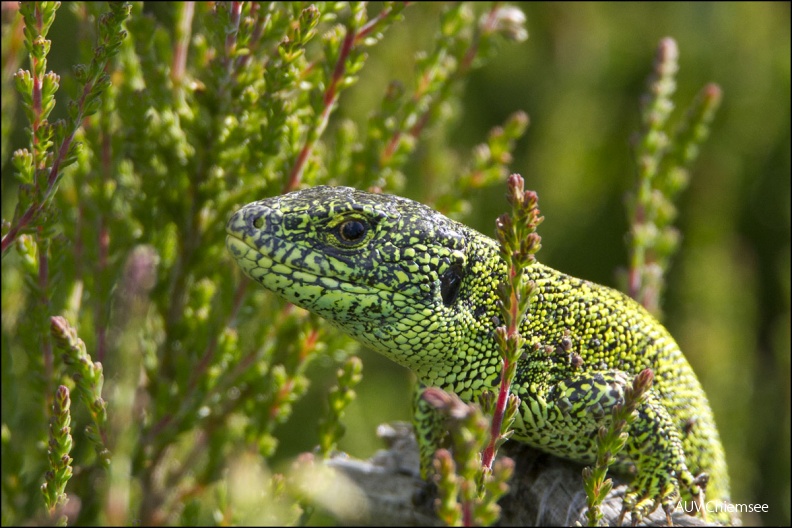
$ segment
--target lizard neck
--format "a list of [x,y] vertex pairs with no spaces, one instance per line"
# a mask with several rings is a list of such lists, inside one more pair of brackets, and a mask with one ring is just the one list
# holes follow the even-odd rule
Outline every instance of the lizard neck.
[[[358,333],[353,331],[351,335],[395,362],[412,370],[423,384],[438,386],[456,393],[463,399],[469,400],[485,389],[496,387],[500,379],[501,361],[493,331],[496,326],[493,321],[498,312],[496,304],[496,287],[505,275],[505,268],[499,258],[495,241],[470,229],[466,234],[466,254],[468,260],[457,299],[448,306],[425,306],[420,304],[402,309],[396,316],[383,319],[380,325],[372,325]],[[349,328],[339,327],[349,332]]]

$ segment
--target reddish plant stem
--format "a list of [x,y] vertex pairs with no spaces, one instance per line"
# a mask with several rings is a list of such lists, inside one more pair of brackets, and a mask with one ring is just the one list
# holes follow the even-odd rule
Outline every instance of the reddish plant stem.
[[[630,249],[630,267],[628,273],[628,295],[632,298],[640,302],[639,295],[642,288],[642,270],[645,264],[645,256],[643,255],[644,247],[638,248],[633,242]],[[635,207],[635,214],[633,220],[633,228],[644,225],[644,209],[642,204],[636,203]],[[636,194],[636,202],[639,201]]]
[[177,25],[177,38],[175,42],[171,72],[171,80],[176,87],[181,85],[186,68],[186,62],[191,32],[191,27],[194,14],[195,1],[189,1],[184,3]]
[[[251,3],[249,16],[254,19],[255,23],[248,46],[252,53],[242,55],[237,57],[235,66],[237,70],[243,69],[254,55],[263,34],[264,28],[268,19],[272,16],[268,14],[263,17],[258,14],[260,3]],[[264,58],[265,66],[268,59]]]
[[[107,269],[107,265],[109,252],[110,235],[104,216],[100,216],[98,220],[98,248],[97,277],[101,277]],[[101,299],[105,298],[101,294],[97,296],[97,313],[98,317],[97,326],[97,359],[100,363],[104,361],[107,345],[106,333],[107,327],[107,318],[104,313]]]
[[326,126],[338,96],[338,85],[343,78],[346,67],[346,62],[355,42],[356,30],[352,27],[348,27],[330,83],[324,92],[323,103],[324,107],[315,125],[314,133],[309,132],[305,144],[301,150],[287,180],[283,188],[283,194],[296,189],[299,184],[305,165],[317,139],[321,136]]
[[85,100],[87,96],[93,88],[94,83],[88,83],[84,88],[78,103],[78,114],[79,119],[75,120],[75,125],[67,137],[63,141],[53,162],[48,178],[46,191],[41,201],[32,203],[27,209],[19,218],[18,222],[12,226],[8,233],[3,237],[0,246],[1,252],[3,255],[15,241],[23,229],[27,227],[29,223],[35,219],[39,213],[43,210],[55,188],[55,184],[60,170],[60,165],[65,158],[68,152],[77,130],[81,124],[82,111],[84,107]]
[[[374,18],[357,30],[352,27],[348,27],[331,80],[324,93],[323,102],[324,107],[315,127],[315,133],[309,134],[305,144],[299,154],[284,186],[282,192],[286,193],[296,189],[299,184],[306,163],[315,143],[322,134],[327,124],[338,97],[338,86],[343,77],[346,67],[346,61],[354,46],[359,44],[383,22],[393,9],[385,9]],[[313,70],[314,64],[310,64],[305,71]]]
[[510,362],[504,359],[501,375],[501,382],[499,390],[498,397],[493,414],[490,430],[490,437],[489,442],[483,453],[482,460],[482,465],[489,470],[491,470],[495,454],[495,445],[499,437],[505,411],[510,388],[510,383],[507,378],[507,372],[510,366]]
[[[188,389],[183,401],[190,402],[197,388],[198,380],[203,377],[211,362],[215,354],[218,336],[216,334],[207,346],[201,360],[193,372],[188,384]],[[228,317],[229,322],[235,319],[242,304],[247,287],[249,283],[246,281],[242,281],[235,292],[232,309]],[[177,413],[168,414],[160,419],[158,423],[154,425],[149,434],[150,439],[160,434],[167,428],[173,424],[180,411],[175,412]],[[214,392],[210,391],[207,395],[207,397]],[[256,357],[253,354],[251,358]]]
[[307,358],[314,349],[319,338],[319,331],[315,328],[311,328],[309,333],[304,342],[302,344],[298,356],[300,363],[306,360]]
[[34,119],[31,125],[31,130],[33,149],[33,167],[34,185],[37,186],[38,174],[38,170],[43,160],[37,159],[38,145],[39,141],[38,137],[38,133],[41,123],[42,99],[42,79],[35,74],[38,63],[38,59],[32,58],[33,65],[32,68],[34,73],[33,78],[32,99],[32,103],[34,115]]
[[[101,289],[106,285],[100,278],[105,274],[108,264],[110,234],[107,224],[107,213],[100,211],[97,221],[97,239],[98,253],[96,271],[97,283]],[[109,129],[108,119],[100,119],[101,147],[101,185],[102,189],[106,188],[105,184],[113,178],[112,167],[112,154],[111,133]],[[96,311],[97,317],[96,327],[97,341],[97,359],[100,363],[104,361],[107,345],[107,322],[106,311],[102,309],[106,291],[99,291],[97,297]],[[106,65],[105,72],[108,69]]]
[[[383,9],[375,18],[364,24],[356,34],[354,44],[358,44],[371,33],[372,33],[377,26],[394,10],[390,8],[388,9]],[[413,2],[404,2],[405,7]]]
[[474,526],[473,517],[473,506],[472,501],[465,500],[463,504],[462,511],[463,516],[462,521],[462,525],[465,527],[470,527]]
[[[470,67],[478,52],[479,44],[479,40],[475,39],[467,50],[457,70],[454,74],[454,78],[458,78],[465,74]],[[437,99],[428,106],[426,110],[417,120],[416,124],[412,126],[408,132],[410,137],[417,138],[428,123],[430,114],[439,99]],[[395,131],[393,135],[384,149],[380,157],[380,164],[385,165],[395,152],[401,136],[406,132],[400,129]],[[496,14],[499,2],[494,2],[487,19],[483,25],[486,32],[492,31],[492,27],[496,18]],[[423,89],[429,82],[424,74],[422,81],[413,97],[413,101],[417,101],[423,93]]]
[[[496,444],[501,435],[501,429],[507,405],[513,373],[513,365],[508,357],[504,357],[502,365],[501,378],[498,395],[491,422],[489,443],[482,454],[482,466],[491,472],[496,450]],[[516,290],[513,286],[511,289],[507,333],[508,338],[515,339],[519,337],[518,322],[519,318],[518,309],[519,301]],[[517,271],[512,262],[509,271],[509,280],[513,283],[517,275]],[[508,355],[508,351],[504,351],[504,356]]]
[[[49,262],[48,255],[48,251],[49,243],[38,243],[38,257],[39,261],[38,278],[38,285],[41,295],[39,301],[46,316],[49,320],[49,299],[47,295],[49,280],[48,266]],[[49,385],[52,379],[54,370],[54,358],[51,340],[49,331],[42,334],[42,349],[44,369],[44,374],[47,385]],[[37,238],[39,242],[44,240],[43,232],[43,227],[39,226]],[[52,399],[49,395],[47,400]],[[48,400],[47,405],[52,403]]]
[[235,50],[238,32],[242,6],[242,2],[236,1],[231,3],[230,17],[235,30],[226,36],[225,49],[225,57],[226,65],[230,74],[231,60],[231,55]]

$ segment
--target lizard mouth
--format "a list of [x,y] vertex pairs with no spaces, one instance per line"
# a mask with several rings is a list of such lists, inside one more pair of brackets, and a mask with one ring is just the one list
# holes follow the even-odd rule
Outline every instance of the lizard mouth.
[[298,268],[280,261],[254,247],[237,233],[229,232],[225,244],[240,267],[247,276],[291,303],[325,318],[333,324],[354,335],[364,336],[373,331],[371,325],[379,325],[396,315],[405,306],[410,306],[409,298],[404,294],[374,287],[362,286],[329,276],[317,274],[303,268]]
[[294,287],[296,283],[305,286],[314,285],[327,289],[336,289],[347,293],[372,294],[376,289],[364,287],[328,276],[321,276],[303,267],[295,267],[264,253],[249,243],[237,233],[229,231],[226,241],[226,246],[246,275],[270,289],[282,294],[284,288]]

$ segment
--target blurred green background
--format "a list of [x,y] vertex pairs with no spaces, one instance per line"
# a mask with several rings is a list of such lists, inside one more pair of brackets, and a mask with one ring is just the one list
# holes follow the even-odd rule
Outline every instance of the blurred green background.
[[[685,238],[669,272],[663,320],[684,350],[710,397],[728,457],[734,503],[767,503],[770,511],[762,517],[744,516],[745,524],[790,524],[790,163],[790,3],[517,3],[527,17],[528,41],[503,45],[492,61],[471,74],[454,109],[458,114],[445,131],[429,130],[407,170],[409,176],[403,195],[431,203],[438,192],[431,169],[460,161],[439,157],[431,144],[448,136],[462,158],[517,109],[529,113],[531,125],[516,149],[512,170],[525,176],[526,186],[537,191],[545,221],[539,229],[544,241],[538,260],[567,273],[615,287],[617,269],[626,264],[625,234],[628,229],[623,197],[636,181],[630,139],[640,124],[639,102],[660,38],[673,36],[681,50],[676,104],[684,109],[705,83],[716,82],[723,89],[723,102],[692,172],[691,187],[680,197],[678,226]],[[373,48],[357,85],[343,93],[330,127],[345,117],[363,123],[381,102],[384,89],[393,78],[411,85],[415,52],[430,47],[443,5],[417,2],[406,9],[404,21],[390,29],[381,43]],[[379,422],[410,419],[410,373],[374,353],[363,350],[364,378],[347,416],[347,433],[340,446],[356,457],[367,457],[380,447],[374,431]],[[293,418],[277,430],[280,446],[277,457],[285,465],[297,454],[317,444],[316,422],[327,387],[333,383],[335,364],[319,361],[307,373],[312,382],[308,395],[296,405]],[[490,236],[496,216],[506,210],[505,185],[496,185],[473,196],[466,223]],[[51,70],[65,73],[73,63],[72,33],[65,8],[52,31]],[[15,185],[4,173],[2,186]]]
[[[526,186],[538,191],[543,215],[541,261],[570,274],[616,287],[615,271],[626,263],[625,234],[628,229],[623,198],[636,179],[630,139],[640,126],[639,103],[659,40],[670,35],[681,49],[676,106],[685,108],[705,83],[716,82],[723,89],[723,102],[692,172],[691,186],[680,197],[678,226],[685,238],[669,273],[663,320],[681,345],[709,395],[727,452],[734,502],[769,504],[766,517],[745,516],[744,523],[785,524],[790,520],[790,124],[790,7],[788,3],[517,3],[527,17],[528,41],[505,45],[490,63],[473,73],[464,91],[459,117],[451,133],[452,144],[465,153],[519,108],[530,114],[531,125],[516,150],[512,170],[525,176]],[[341,97],[339,114],[364,121],[391,79],[411,80],[412,54],[429,43],[441,7],[417,4],[406,10],[405,22],[393,28],[373,53],[357,85]],[[409,419],[409,373],[374,353],[363,350],[364,378],[348,416],[348,431],[340,446],[356,456],[368,456],[380,447],[374,434],[378,422]],[[282,430],[282,455],[287,458],[315,444],[315,434],[303,424],[314,419],[323,381],[330,384],[330,369],[313,373],[314,387]],[[495,186],[476,195],[467,224],[491,236],[496,216],[505,211],[504,186]],[[432,165],[455,162],[433,157],[429,136],[415,159],[415,174],[430,173]],[[430,179],[409,179],[405,194],[417,200],[432,201],[434,187]]]

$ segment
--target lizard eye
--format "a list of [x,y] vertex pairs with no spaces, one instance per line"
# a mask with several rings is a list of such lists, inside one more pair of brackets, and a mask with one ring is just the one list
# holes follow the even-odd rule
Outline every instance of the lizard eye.
[[336,227],[335,232],[337,238],[342,244],[349,245],[354,245],[364,239],[369,229],[368,223],[361,219],[355,218],[344,221]]

